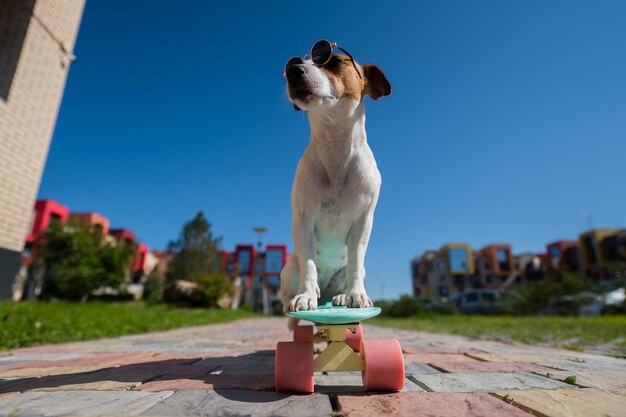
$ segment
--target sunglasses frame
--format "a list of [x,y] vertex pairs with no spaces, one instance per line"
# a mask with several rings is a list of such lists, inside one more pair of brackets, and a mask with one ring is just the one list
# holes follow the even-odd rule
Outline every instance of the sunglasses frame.
[[[329,45],[330,49],[330,53],[327,60],[322,63],[317,62],[313,62],[316,66],[321,66],[325,65],[331,60],[334,53],[333,48],[337,48],[343,52],[349,57],[358,76],[362,79],[362,76],[356,65],[356,64],[351,54],[341,47],[336,43],[331,42],[325,39],[321,39],[314,43],[309,54],[305,54],[304,57],[305,59],[308,55],[312,59],[313,53],[312,55],[313,49],[317,44],[321,42],[325,42]],[[297,56],[294,56],[286,62],[284,71],[283,76],[286,77],[286,73],[290,66],[288,65],[292,60],[296,59],[300,62],[298,63],[303,65],[306,60]],[[295,63],[291,65],[296,65]]]

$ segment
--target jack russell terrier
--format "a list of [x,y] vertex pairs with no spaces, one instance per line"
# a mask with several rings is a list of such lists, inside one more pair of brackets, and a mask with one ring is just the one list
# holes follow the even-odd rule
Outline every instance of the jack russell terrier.
[[[308,58],[293,57],[286,63],[284,75],[287,79],[287,93],[296,110],[306,111],[311,129],[310,143],[300,160],[296,172],[291,196],[294,251],[281,272],[281,292],[284,311],[311,310],[321,304],[332,300],[333,305],[344,305],[350,307],[366,307],[374,305],[366,292],[364,259],[372,227],[374,212],[379,195],[381,177],[371,150],[367,143],[364,102],[366,94],[375,100],[391,94],[391,87],[383,72],[376,65],[368,64],[362,66],[355,62],[349,53],[335,44],[322,40],[314,45]],[[347,55],[332,53],[335,46]],[[289,327],[293,328],[297,320],[290,320]]]

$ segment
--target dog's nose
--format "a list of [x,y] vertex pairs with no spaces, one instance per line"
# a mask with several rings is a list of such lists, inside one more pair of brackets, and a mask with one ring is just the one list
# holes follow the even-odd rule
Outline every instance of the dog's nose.
[[306,71],[303,65],[292,65],[288,70],[286,74],[288,81],[291,82],[296,80],[300,78]]

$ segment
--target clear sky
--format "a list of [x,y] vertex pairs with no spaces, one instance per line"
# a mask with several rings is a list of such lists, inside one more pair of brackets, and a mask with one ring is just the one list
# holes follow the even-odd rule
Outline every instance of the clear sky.
[[510,242],[515,252],[543,250],[549,241],[575,237],[588,227],[584,215],[591,211],[596,227],[626,227],[626,1],[435,1],[249,2],[88,0],[62,105],[39,195],[55,199],[76,211],[96,211],[110,218],[113,227],[127,227],[152,248],[161,250],[199,210],[203,210],[229,250],[239,243],[255,242],[252,226],[268,226],[267,243],[287,243],[291,249],[290,190],[298,159],[309,141],[309,129],[305,114],[293,110],[284,93],[283,65],[290,56],[306,54],[317,39],[324,38],[340,43],[359,63],[377,63],[393,85],[393,95],[366,103],[368,139],[382,174],[383,184],[366,261],[368,291],[373,298],[393,297],[410,290],[410,258],[451,241],[469,242],[475,249],[494,242]]

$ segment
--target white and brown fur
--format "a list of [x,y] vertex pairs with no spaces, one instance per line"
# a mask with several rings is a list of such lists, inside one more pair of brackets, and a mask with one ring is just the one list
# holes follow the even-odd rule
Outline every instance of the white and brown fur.
[[[366,137],[364,100],[366,95],[376,100],[391,93],[391,87],[382,71],[374,64],[356,65],[363,78],[360,78],[348,56],[336,54],[325,66],[318,66],[309,61],[291,68],[287,74],[287,93],[296,108],[306,112],[311,128],[310,142],[298,164],[292,191],[292,228],[294,251],[281,273],[281,293],[285,312],[315,309],[317,305],[332,300],[333,304],[354,307],[365,307],[373,305],[366,292],[364,259],[369,240],[381,183],[381,177]],[[295,326],[295,321],[290,321],[290,327]]]

